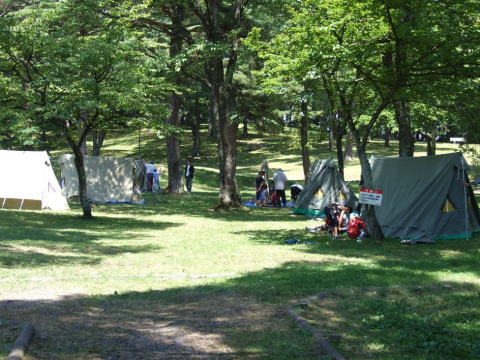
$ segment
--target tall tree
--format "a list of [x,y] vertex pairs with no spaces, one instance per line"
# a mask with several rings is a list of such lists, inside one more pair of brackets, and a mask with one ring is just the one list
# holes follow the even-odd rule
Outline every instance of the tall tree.
[[[184,58],[183,49],[185,42],[190,41],[190,33],[185,22],[188,16],[186,12],[185,1],[181,0],[159,0],[146,2],[140,1],[133,7],[134,11],[132,17],[135,24],[145,29],[147,36],[155,42],[167,44],[169,58],[167,76],[172,86],[167,100],[169,104],[170,110],[166,122],[168,130],[166,136],[166,146],[168,177],[166,191],[173,194],[183,193],[183,178],[182,173],[179,135],[181,130],[182,110],[184,87]],[[147,52],[151,53],[150,56],[156,57],[157,61],[163,61],[164,57],[154,52],[147,48]]]
[[217,207],[222,208],[240,207],[240,196],[236,179],[237,151],[237,138],[238,124],[231,116],[236,106],[236,93],[234,83],[234,74],[237,66],[239,46],[241,37],[245,35],[243,30],[244,20],[244,12],[249,0],[237,0],[229,2],[218,0],[187,0],[188,5],[197,17],[201,24],[204,37],[205,71],[208,85],[211,91],[211,104],[213,121],[217,128],[220,180],[219,199]]

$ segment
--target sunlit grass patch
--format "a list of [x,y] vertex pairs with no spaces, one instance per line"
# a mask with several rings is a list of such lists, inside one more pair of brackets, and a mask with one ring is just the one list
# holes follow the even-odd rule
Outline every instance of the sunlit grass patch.
[[310,304],[307,309],[301,312],[314,326],[318,327],[339,351],[348,359],[474,359],[480,356],[480,344],[478,340],[480,333],[480,310],[478,306],[480,295],[480,286],[474,284],[442,283],[441,284],[412,287],[398,287],[367,289],[355,289],[336,291]]

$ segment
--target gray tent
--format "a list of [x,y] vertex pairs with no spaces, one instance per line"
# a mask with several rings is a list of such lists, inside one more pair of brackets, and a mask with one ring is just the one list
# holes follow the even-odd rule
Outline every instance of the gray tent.
[[313,163],[308,183],[298,197],[295,204],[294,213],[298,214],[314,216],[323,216],[325,207],[335,202],[349,206],[356,210],[358,204],[358,200],[340,174],[334,161],[330,159],[324,160],[317,160]]
[[376,206],[376,214],[385,236],[406,239],[416,242],[431,242],[440,239],[465,238],[480,230],[480,220],[477,203],[470,187],[466,188],[463,184],[467,179],[468,166],[461,152],[443,155],[423,157],[384,158],[371,160],[373,181],[374,188],[384,192],[381,206]]

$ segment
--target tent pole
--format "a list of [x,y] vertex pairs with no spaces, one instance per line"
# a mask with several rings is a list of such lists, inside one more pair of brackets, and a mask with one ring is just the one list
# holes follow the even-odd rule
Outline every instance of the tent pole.
[[139,127],[138,132],[138,157],[140,160],[141,156],[141,130]]

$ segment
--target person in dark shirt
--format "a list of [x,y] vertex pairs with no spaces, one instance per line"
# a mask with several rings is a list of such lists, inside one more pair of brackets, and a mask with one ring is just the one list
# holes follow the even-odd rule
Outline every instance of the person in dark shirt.
[[192,187],[192,181],[194,176],[194,172],[195,170],[193,165],[191,159],[188,159],[185,168],[184,174],[186,182],[186,185],[188,193],[191,193]]
[[265,172],[263,171],[259,171],[257,176],[255,180],[256,191],[256,195],[255,200],[256,207],[261,207],[262,203],[262,198],[263,184],[265,184],[265,180],[264,176]]

